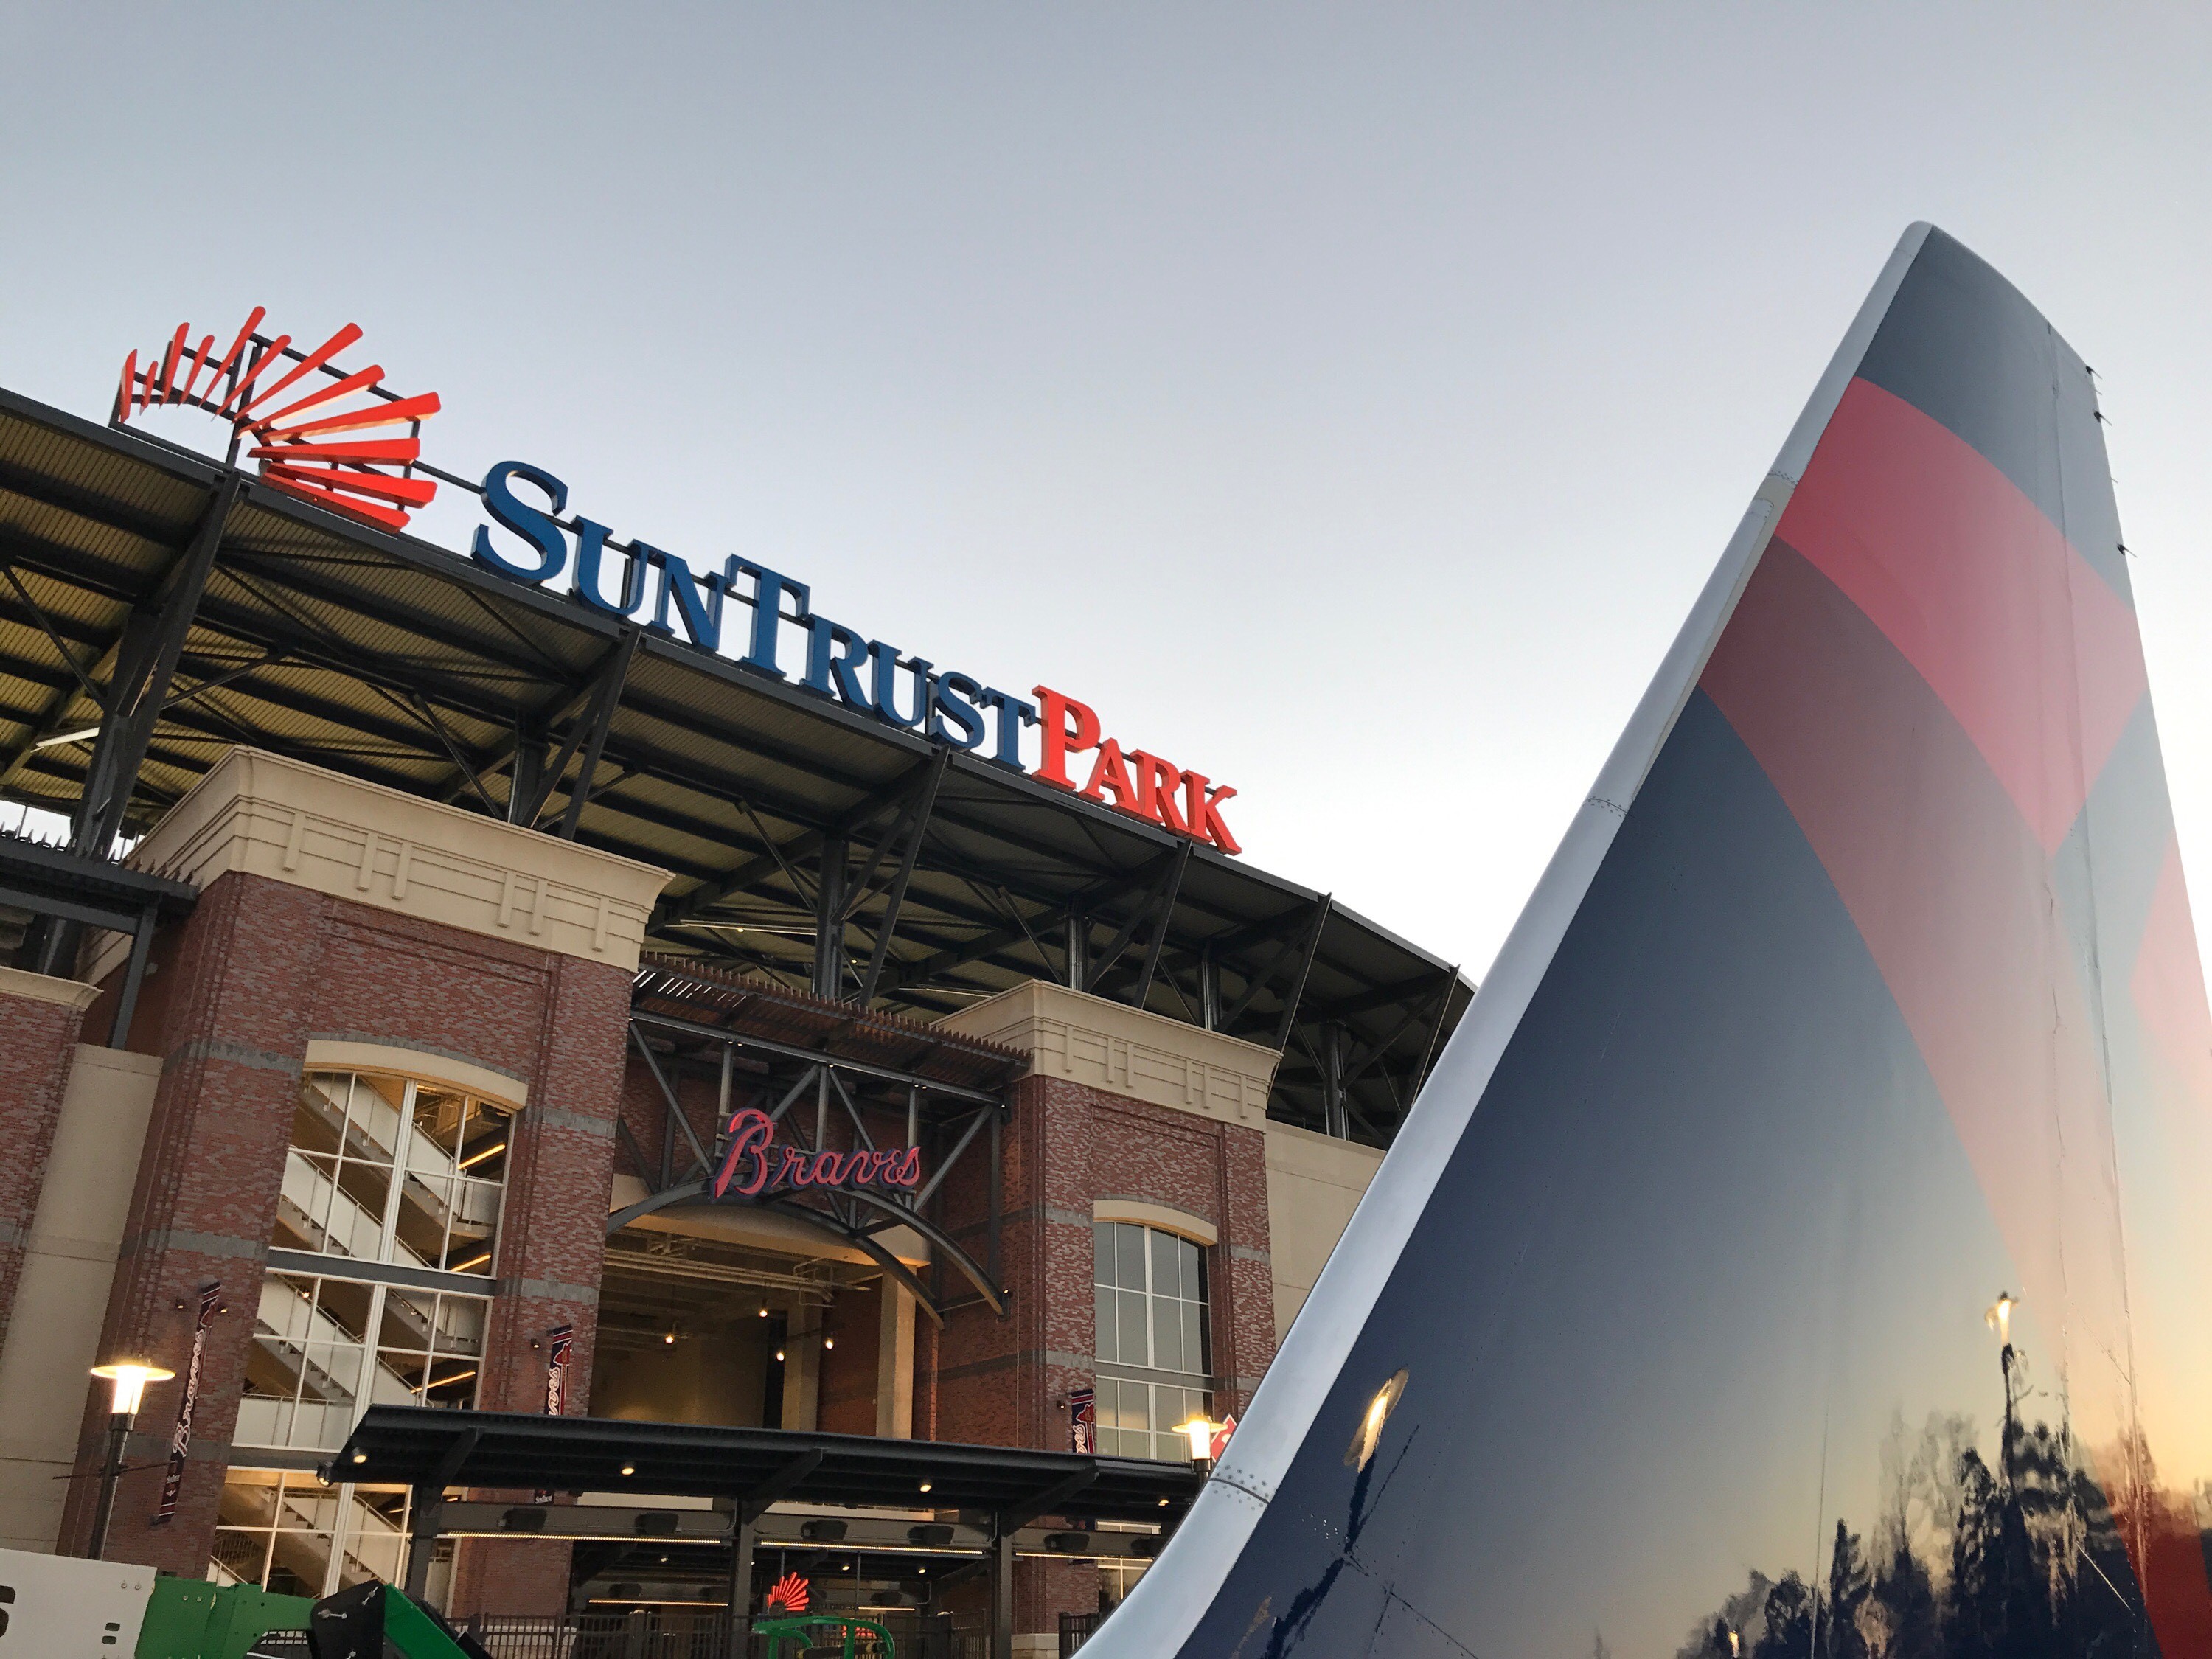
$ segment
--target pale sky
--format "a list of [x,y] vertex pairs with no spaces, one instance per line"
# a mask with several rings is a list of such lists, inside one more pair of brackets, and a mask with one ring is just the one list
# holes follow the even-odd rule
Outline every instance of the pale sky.
[[[912,653],[1012,689],[1045,682],[1092,703],[1111,732],[1238,788],[1230,820],[1253,859],[1482,973],[1875,273],[1909,221],[1932,218],[2010,276],[2099,372],[2171,781],[2202,921],[2212,918],[2212,565],[2207,564],[2212,368],[2212,13],[2108,6],[1157,6],[104,7],[15,3],[0,14],[0,386],[101,419],[124,356],[190,322],[227,339],[253,304],[298,337],[358,322],[394,386],[443,395],[428,449],[456,472],[521,458],[566,478],[574,509],[706,565],[739,551],[811,581],[821,611]],[[474,515],[457,501],[425,533],[459,547]]]

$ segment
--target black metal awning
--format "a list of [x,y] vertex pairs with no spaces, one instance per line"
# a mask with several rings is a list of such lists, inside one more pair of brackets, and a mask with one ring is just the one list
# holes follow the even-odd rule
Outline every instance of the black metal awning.
[[1285,1121],[1386,1145],[1472,993],[1454,966],[1321,894],[1002,766],[829,702],[730,660],[595,612],[568,595],[507,582],[448,550],[341,517],[139,429],[105,427],[0,390],[0,797],[74,815],[85,846],[152,823],[233,745],[245,744],[642,860],[673,872],[648,929],[653,950],[925,1022],[1031,978],[1046,978],[1281,1050],[1271,1112]]
[[904,1510],[952,1510],[1002,1517],[1017,1528],[1044,1514],[1167,1524],[1179,1519],[1196,1497],[1203,1477],[1188,1466],[1012,1448],[762,1429],[653,1423],[380,1405],[372,1406],[325,1472],[334,1480],[421,1486],[608,1492],[746,1501],[768,1492],[778,1501]]

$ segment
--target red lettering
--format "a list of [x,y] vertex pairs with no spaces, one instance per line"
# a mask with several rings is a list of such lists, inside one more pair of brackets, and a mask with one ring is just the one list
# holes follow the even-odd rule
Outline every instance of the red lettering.
[[917,1146],[907,1149],[903,1154],[896,1156],[895,1166],[886,1169],[884,1178],[893,1184],[910,1188],[918,1186],[921,1178],[920,1150]]
[[1191,834],[1188,824],[1176,806],[1175,793],[1181,784],[1182,773],[1173,764],[1141,750],[1128,752],[1137,785],[1137,815],[1157,821],[1175,833]]
[[808,1184],[825,1186],[840,1184],[845,1178],[845,1159],[835,1151],[825,1150],[814,1156]]
[[739,1158],[749,1156],[755,1159],[751,1179],[737,1189],[742,1195],[757,1195],[766,1184],[769,1163],[768,1151],[774,1127],[765,1114],[750,1108],[734,1112],[728,1126],[728,1144],[713,1188],[715,1197],[722,1197],[731,1184]]
[[1041,685],[1032,690],[1040,702],[1042,757],[1036,775],[1046,783],[1073,792],[1076,787],[1066,769],[1066,756],[1097,747],[1101,734],[1100,720],[1093,710],[1076,700]]
[[1209,788],[1208,780],[1194,772],[1183,773],[1187,833],[1216,846],[1224,852],[1234,855],[1242,850],[1220,815],[1218,805],[1238,793],[1234,788],[1224,785]]
[[1133,815],[1139,815],[1138,786],[1133,780],[1117,740],[1108,738],[1100,748],[1098,758],[1080,794],[1095,801],[1103,801],[1103,791],[1110,791],[1115,799],[1104,804]]
[[808,1156],[799,1149],[787,1146],[781,1148],[781,1158],[771,1184],[804,1187],[813,1183],[808,1170]]

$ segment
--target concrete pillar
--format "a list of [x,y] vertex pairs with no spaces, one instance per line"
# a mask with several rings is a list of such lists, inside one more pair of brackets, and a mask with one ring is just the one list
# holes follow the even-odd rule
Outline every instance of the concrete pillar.
[[916,1308],[912,1296],[887,1275],[882,1283],[876,1394],[876,1435],[885,1437],[912,1438],[914,1407],[914,1351]]

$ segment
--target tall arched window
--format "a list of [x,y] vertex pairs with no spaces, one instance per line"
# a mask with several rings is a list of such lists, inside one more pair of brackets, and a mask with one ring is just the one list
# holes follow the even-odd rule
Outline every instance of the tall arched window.
[[1095,1224],[1095,1288],[1098,1450],[1107,1455],[1188,1461],[1189,1445],[1176,1426],[1208,1411],[1208,1332],[1205,1255],[1197,1244],[1170,1232],[1130,1223],[1101,1221]]

